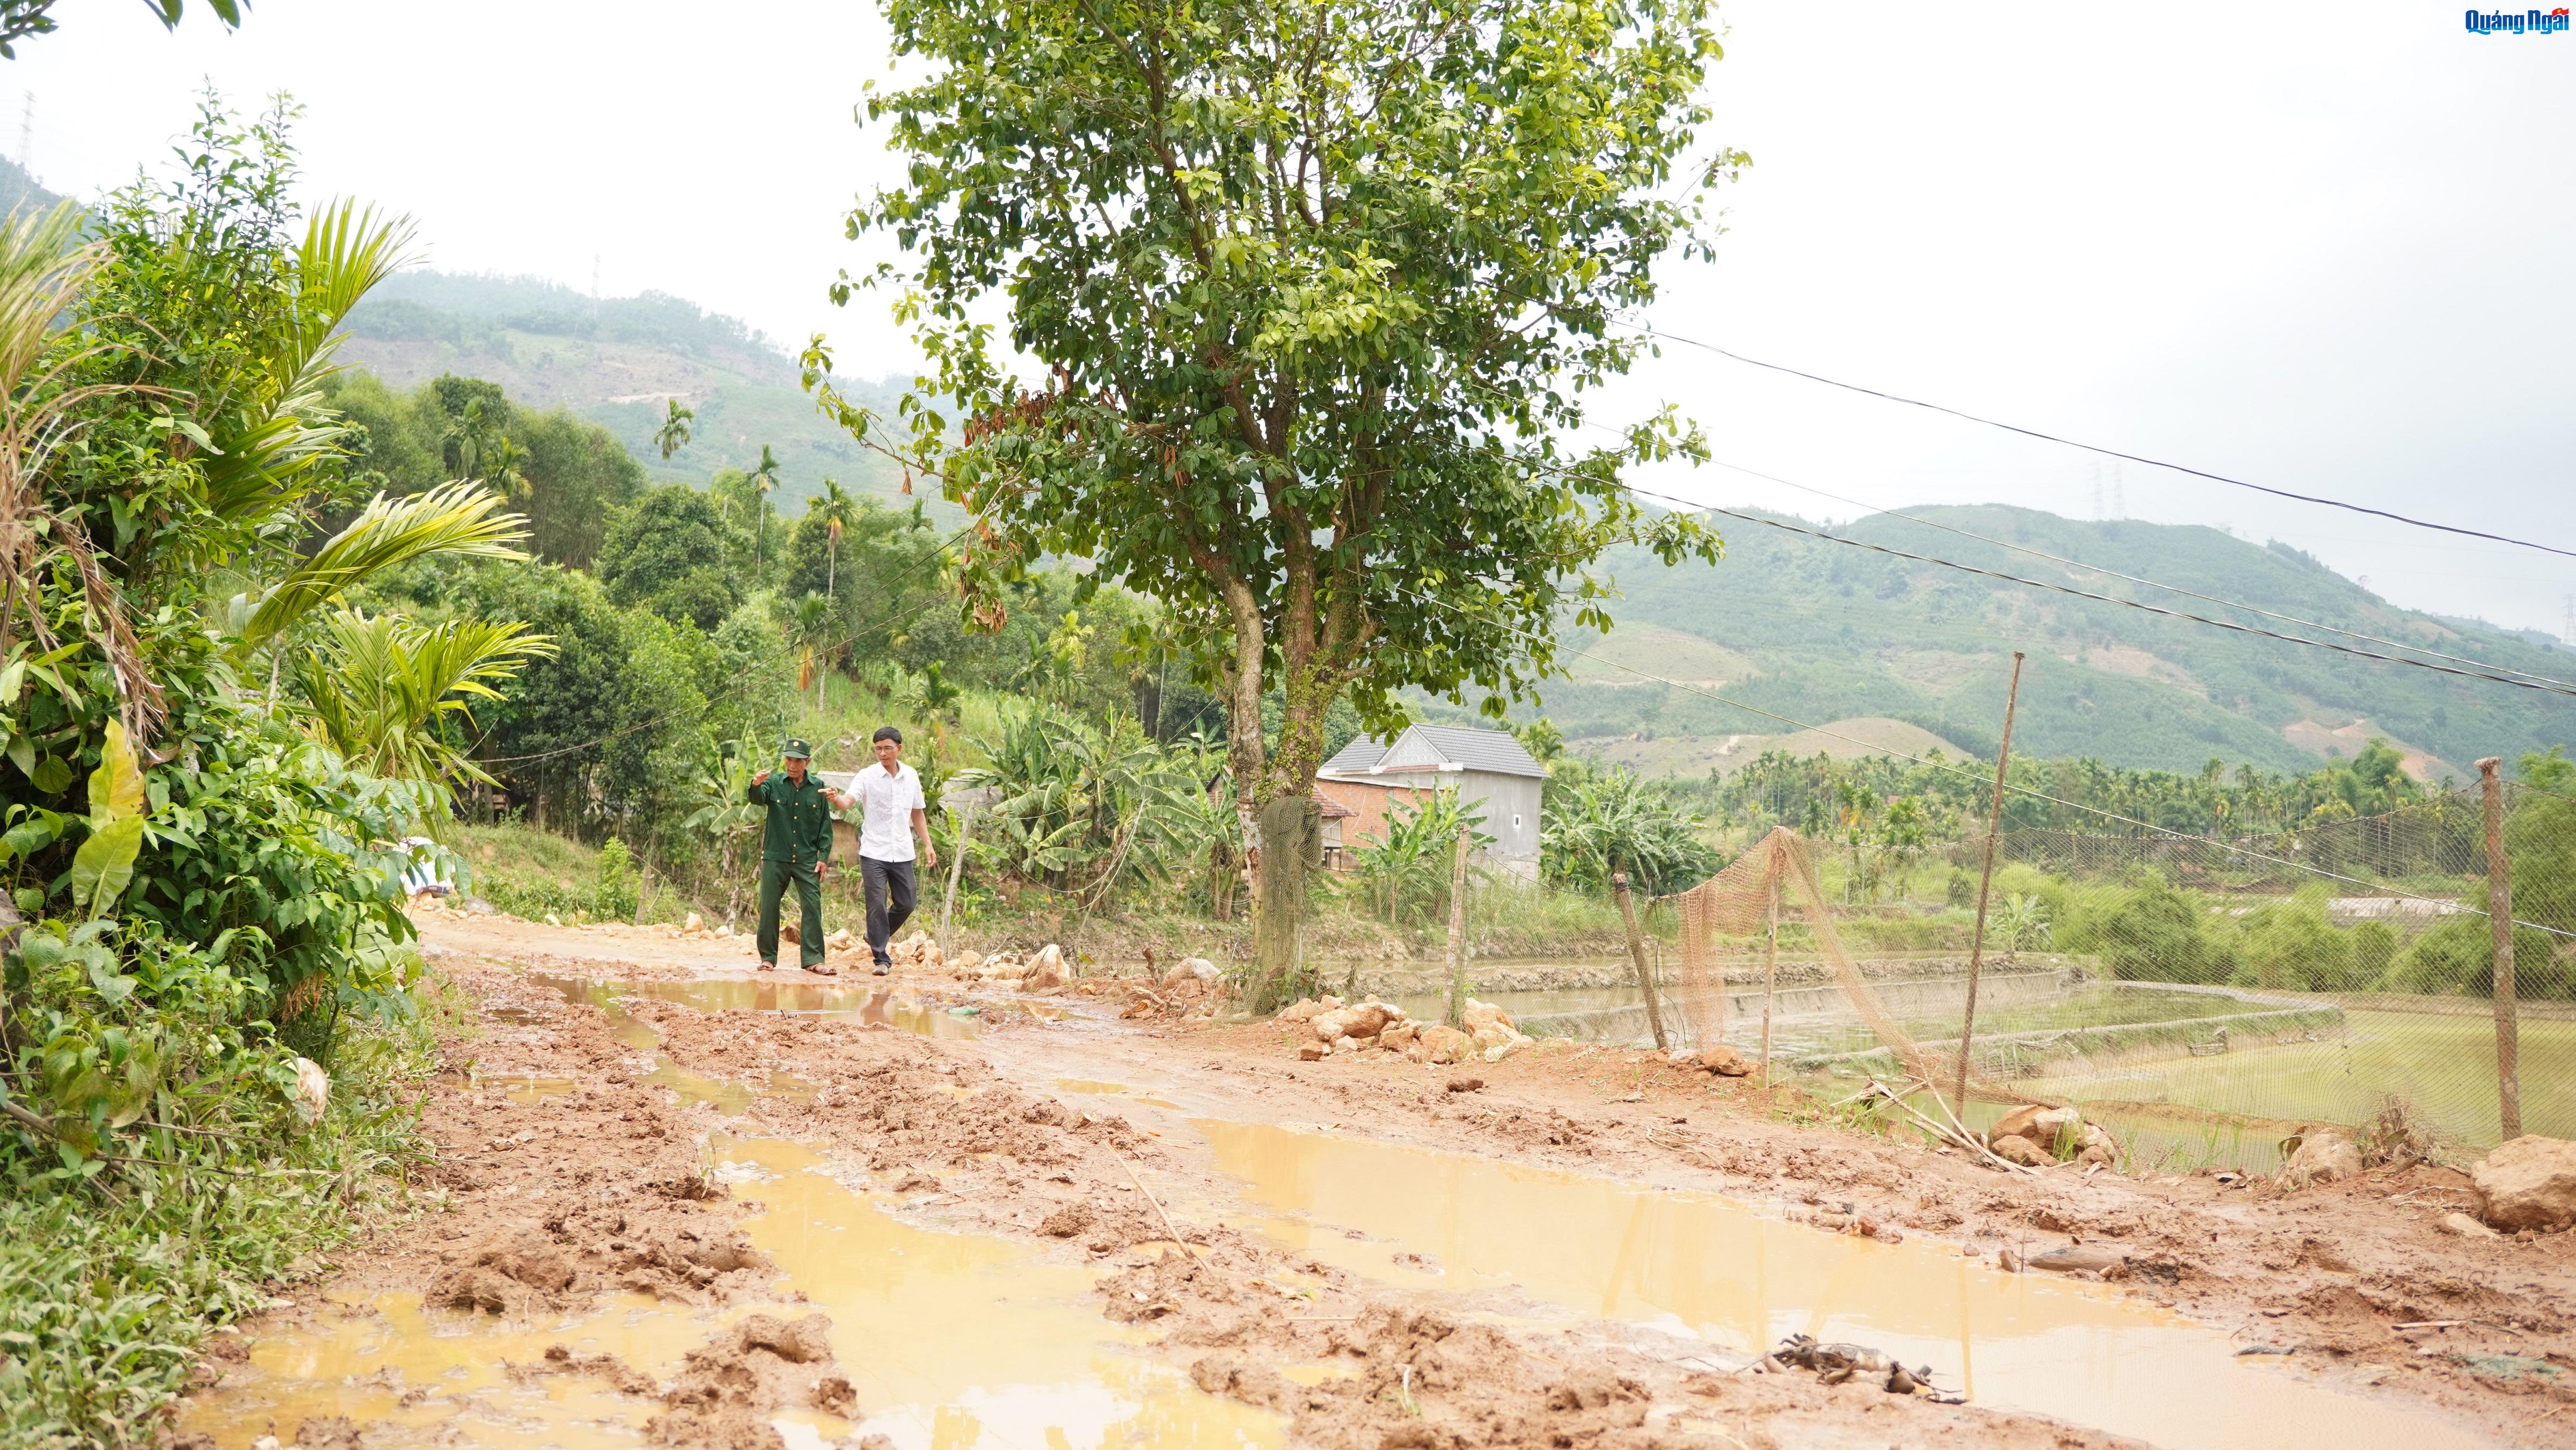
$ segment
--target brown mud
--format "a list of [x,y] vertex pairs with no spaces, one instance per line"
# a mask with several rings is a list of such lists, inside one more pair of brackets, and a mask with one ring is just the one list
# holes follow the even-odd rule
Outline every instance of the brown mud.
[[[1377,1052],[1298,1064],[1273,1025],[1121,1024],[1079,993],[1017,1007],[937,979],[824,983],[750,971],[748,946],[513,925],[500,934],[449,914],[426,925],[437,963],[484,1005],[481,1033],[452,1043],[425,1105],[441,1208],[389,1229],[267,1315],[215,1340],[175,1433],[234,1450],[272,1433],[284,1445],[872,1445],[1086,1450],[1099,1445],[1622,1446],[2562,1445],[2576,1441],[2576,1238],[2458,1240],[2433,1226],[2465,1197],[2459,1174],[2425,1165],[2278,1198],[2206,1178],[2016,1177],[1816,1120],[1793,1100],[1621,1051],[1527,1053],[1473,1070],[1482,1087]],[[1882,1369],[1843,1380],[1758,1361],[1789,1333],[1879,1348],[1969,1403],[1888,1392]],[[1997,1261],[2071,1249],[2081,1274],[2004,1273]],[[634,983],[614,994],[555,976]]]

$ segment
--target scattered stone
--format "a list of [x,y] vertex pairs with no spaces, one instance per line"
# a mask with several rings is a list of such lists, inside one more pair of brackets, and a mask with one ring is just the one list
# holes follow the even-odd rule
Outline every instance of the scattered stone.
[[[2360,1148],[2346,1135],[2338,1129],[2307,1129],[2298,1136],[2297,1145],[2285,1165],[2284,1178],[2292,1189],[2356,1178],[2364,1170]],[[2576,1186],[2576,1179],[2571,1179],[2571,1186]]]
[[2018,1134],[2004,1134],[1994,1137],[1989,1145],[1991,1152],[2008,1162],[2033,1167],[2049,1167],[2055,1160],[2035,1142]]
[[2126,1264],[2127,1255],[2121,1250],[2104,1245],[2075,1244],[2034,1255],[2026,1261],[2029,1268],[2061,1273],[2101,1273]]
[[1330,1045],[1319,1041],[1309,1040],[1298,1045],[1297,1053],[1300,1060],[1309,1062],[1321,1060],[1329,1055],[1331,1051]]
[[706,933],[705,923],[700,913],[692,911],[687,914],[681,929],[684,934],[698,935]]
[[2576,1142],[2526,1133],[2492,1150],[2470,1172],[2478,1219],[2498,1230],[2556,1231],[2576,1225]]
[[1413,1061],[1444,1065],[1454,1063],[1473,1050],[1474,1044],[1467,1034],[1444,1024],[1431,1024],[1421,1028],[1405,1054]]
[[1446,1085],[1446,1090],[1451,1093],[1468,1093],[1482,1090],[1486,1085],[1482,1078],[1471,1076],[1450,1077]]
[[1031,959],[1021,980],[1023,990],[1036,991],[1062,987],[1068,978],[1060,945],[1050,943],[1044,947]]
[[2437,1228],[2446,1233],[2468,1238],[2484,1238],[2491,1239],[2501,1237],[2495,1230],[2466,1213],[2454,1210],[2445,1214],[2437,1223]]
[[1219,970],[1212,961],[1197,956],[1183,959],[1161,978],[1160,985],[1167,989],[1181,989],[1193,981],[1205,990],[1213,990],[1219,978]]
[[1702,1050],[1697,1055],[1698,1065],[1714,1075],[1729,1077],[1743,1077],[1752,1075],[1757,1065],[1730,1045],[1719,1044]]

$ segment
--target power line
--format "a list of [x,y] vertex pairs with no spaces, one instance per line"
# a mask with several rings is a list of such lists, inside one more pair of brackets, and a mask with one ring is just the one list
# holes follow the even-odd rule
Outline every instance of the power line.
[[[2119,460],[2134,461],[2282,498],[2337,508],[2422,528],[2528,548],[2576,559],[2576,551],[2540,542],[2432,521],[2329,497],[2299,493],[2062,436],[1974,414],[1942,404],[1899,395],[1747,356],[1715,345],[1621,319],[1605,317],[1601,320],[1649,336],[1709,352],[1746,365],[1778,372],[1844,390],[1952,416],[1963,420]],[[1521,301],[1556,311],[1551,304],[1521,296]]]
[[[1826,532],[1802,529],[1776,520],[1663,495],[1622,480],[1613,480],[1613,487],[1689,510],[1716,512],[1837,542],[2097,601],[2117,604],[2184,620],[2382,661],[2438,670],[2445,673],[2576,697],[2576,683],[2355,632],[2091,565],[1890,510],[1876,511],[2010,550],[2268,618],[2474,667],[2458,670],[2420,660],[2390,656],[2142,603],[1872,544]],[[1709,459],[1718,466],[1859,507],[1871,506],[1741,465]],[[1571,470],[1529,459],[1527,466],[1571,477]],[[1608,425],[1584,419],[1584,424],[1623,438],[1629,436]],[[1460,380],[1500,398],[1472,380]]]
[[[2576,689],[2576,683],[2350,630],[2131,575],[1891,509],[1878,507],[1744,466],[1713,459],[1714,465],[1852,506],[2052,562],[2276,620],[2452,662]],[[2571,615],[2576,615],[2576,605],[2571,605]]]
[[[1684,500],[1613,479],[1611,487],[1690,511],[1713,513],[1844,545],[2102,603],[2376,661],[2431,670],[2457,676],[2576,699],[2576,687],[2543,677],[2517,678],[2482,671],[2508,667],[2488,666],[2473,670],[2309,638],[2016,575],[1807,528],[1757,514]],[[1571,470],[1534,460],[1522,460],[1527,467],[1572,477]],[[2212,601],[2258,613],[2265,612],[2223,600]]]
[[[2013,794],[2095,816],[2175,840],[2209,846],[2251,859],[2417,900],[2442,903],[2448,900],[2361,878],[2130,817],[2103,808],[2065,799],[2007,781],[2003,788]],[[1626,671],[1643,679],[1735,709],[1856,746],[1871,753],[1964,775],[1983,787],[1988,777],[1951,762],[1917,756],[1730,698],[1701,687],[1666,678],[1579,647],[1570,652]],[[1428,605],[1473,618],[1468,610],[1416,591],[1399,590]],[[1499,628],[1527,639],[1554,643],[1533,632],[1505,622],[1491,621]],[[2575,940],[2576,933],[2517,919],[2514,924]],[[2456,902],[2462,912],[2484,916],[2490,913]]]
[[1847,546],[2089,600],[2376,661],[2427,669],[2458,676],[2576,699],[2576,687],[2538,679],[2520,679],[2309,638],[2085,590],[1859,540],[1742,511],[1714,506],[1697,506],[1707,511]]

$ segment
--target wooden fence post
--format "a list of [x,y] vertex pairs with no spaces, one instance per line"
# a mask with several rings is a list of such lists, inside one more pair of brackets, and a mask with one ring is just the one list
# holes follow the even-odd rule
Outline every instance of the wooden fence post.
[[2475,762],[2482,776],[2485,844],[2488,868],[2488,892],[2493,948],[2493,1002],[2502,1142],[2522,1136],[2518,1078],[2518,1023],[2509,864],[2502,838],[2502,801],[2499,758],[2489,757]]
[[950,960],[951,946],[951,928],[955,898],[961,883],[963,865],[967,852],[976,805],[974,801],[968,800],[963,805],[957,838],[954,845],[947,888],[943,897],[938,937],[938,944],[943,964]]
[[1448,943],[1452,979],[1446,1013],[1447,1025],[1463,1030],[1466,993],[1466,898],[1471,837],[1471,825],[1463,820],[1459,825],[1454,852]]
[[1611,878],[1615,896],[1622,915],[1629,954],[1657,1050],[1668,1050],[1668,1042],[1645,953],[1641,931],[1626,872],[1614,872]]
[[1776,949],[1781,889],[1780,876],[1781,866],[1776,850],[1765,877],[1768,883],[1767,900],[1768,920],[1765,941],[1765,986],[1760,1047],[1762,1079],[1765,1088],[1771,1085],[1772,1016],[1776,981]]
[[1965,1119],[1972,1038],[1990,890],[2006,787],[2009,753],[2024,653],[2015,651],[1995,777],[1994,795],[1979,887],[1956,1076],[1955,1095],[1958,1114]]

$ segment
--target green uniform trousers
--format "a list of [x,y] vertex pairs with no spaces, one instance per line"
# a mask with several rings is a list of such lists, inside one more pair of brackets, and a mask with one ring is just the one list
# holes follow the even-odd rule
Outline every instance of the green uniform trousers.
[[778,959],[781,899],[790,880],[794,881],[800,901],[800,966],[809,969],[825,960],[823,936],[820,877],[816,865],[793,865],[785,860],[765,859],[761,866],[756,947],[760,961],[773,964]]

